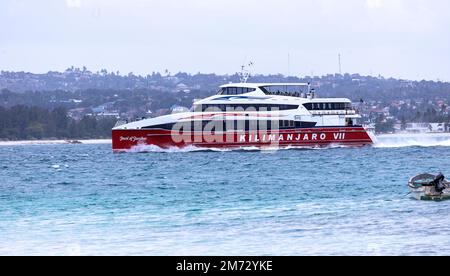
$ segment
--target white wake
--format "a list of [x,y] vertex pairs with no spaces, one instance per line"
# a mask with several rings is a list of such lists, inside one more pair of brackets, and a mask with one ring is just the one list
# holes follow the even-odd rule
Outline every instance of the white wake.
[[128,150],[124,150],[123,152],[130,153],[177,153],[196,152],[209,151],[222,152],[231,151],[231,149],[208,148],[197,147],[193,146],[189,146],[181,148],[178,147],[162,148],[155,145],[138,145]]
[[375,148],[391,148],[414,147],[450,147],[450,133],[441,133],[439,134],[396,134],[382,135],[376,136],[377,140],[374,145]]
[[289,146],[285,147],[258,147],[252,146],[246,147],[224,148],[209,148],[203,147],[189,146],[181,148],[178,147],[162,148],[155,145],[140,145],[132,148],[128,150],[120,151],[126,153],[176,153],[199,152],[229,152],[236,151],[253,152],[272,153],[277,151],[296,150],[322,150],[342,148],[346,148],[349,146],[341,145],[330,145],[326,147]]

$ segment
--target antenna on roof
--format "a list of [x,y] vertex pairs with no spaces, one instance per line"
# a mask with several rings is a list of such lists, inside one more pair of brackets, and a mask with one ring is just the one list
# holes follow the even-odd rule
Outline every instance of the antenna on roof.
[[253,66],[254,64],[251,60],[246,66],[245,64],[241,66],[241,72],[239,73],[238,74],[240,78],[240,82],[242,83],[246,83],[251,76],[251,74],[250,70]]

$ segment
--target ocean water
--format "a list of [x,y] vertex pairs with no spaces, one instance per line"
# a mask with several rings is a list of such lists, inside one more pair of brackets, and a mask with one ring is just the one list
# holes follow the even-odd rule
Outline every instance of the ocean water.
[[219,151],[174,150],[139,153],[113,154],[110,145],[40,145],[0,146],[0,255],[443,255],[450,255],[450,202],[419,202],[408,197],[407,180],[413,175],[424,172],[442,172],[450,175],[450,144],[444,139],[428,141],[422,145],[397,142],[391,143],[386,139],[377,146],[370,148],[344,148],[267,151],[263,152],[247,150],[223,152]]

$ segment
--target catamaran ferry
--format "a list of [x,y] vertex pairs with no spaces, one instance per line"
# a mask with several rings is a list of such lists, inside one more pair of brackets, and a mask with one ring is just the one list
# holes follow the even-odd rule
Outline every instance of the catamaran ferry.
[[326,147],[331,145],[360,147],[373,144],[373,136],[366,128],[358,124],[360,117],[349,99],[327,98],[317,98],[309,84],[301,83],[277,83],[273,84],[261,83],[240,83],[221,86],[217,95],[195,102],[191,110],[185,113],[178,113],[139,121],[118,126],[112,129],[112,140],[113,150],[117,152],[129,150],[138,147],[153,145],[162,148],[182,148],[190,146],[206,148],[238,148],[249,147],[266,148],[289,147]]

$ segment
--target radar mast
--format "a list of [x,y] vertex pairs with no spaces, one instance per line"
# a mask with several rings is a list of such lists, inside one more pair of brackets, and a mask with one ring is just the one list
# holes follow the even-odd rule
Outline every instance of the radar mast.
[[246,66],[245,64],[241,66],[241,71],[242,72],[238,73],[240,80],[241,83],[247,83],[248,80],[251,76],[251,68],[252,68],[254,64],[251,60]]

